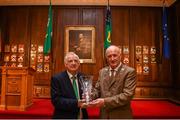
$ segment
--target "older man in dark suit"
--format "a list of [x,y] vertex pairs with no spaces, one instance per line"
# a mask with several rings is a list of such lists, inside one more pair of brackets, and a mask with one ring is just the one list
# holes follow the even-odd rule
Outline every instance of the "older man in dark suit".
[[106,49],[106,58],[109,65],[109,66],[102,68],[99,73],[99,77],[97,82],[95,86],[94,94],[94,98],[98,98],[90,103],[89,106],[92,106],[101,107],[100,113],[100,117],[104,119],[111,119],[132,118],[132,112],[130,104],[130,102],[135,92],[136,84],[136,74],[135,69],[132,68],[125,65],[120,62],[120,49],[116,46],[113,45]]
[[79,100],[82,99],[82,94],[81,85],[79,79],[79,78],[81,75],[82,74],[78,72],[78,69],[80,65],[79,57],[74,53],[72,52],[68,52],[70,53],[67,53],[64,59],[64,63],[66,68],[66,70],[58,74],[53,76],[51,82],[51,99],[52,103],[54,106],[54,113],[53,118],[64,119],[81,119],[88,118],[86,109],[83,106],[85,105],[83,101]]

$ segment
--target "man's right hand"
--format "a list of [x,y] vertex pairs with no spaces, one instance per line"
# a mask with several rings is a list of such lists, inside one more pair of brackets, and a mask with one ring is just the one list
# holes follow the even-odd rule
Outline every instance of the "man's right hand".
[[86,108],[87,106],[86,101],[85,103],[85,99],[81,99],[83,100],[78,100],[78,107],[82,108]]

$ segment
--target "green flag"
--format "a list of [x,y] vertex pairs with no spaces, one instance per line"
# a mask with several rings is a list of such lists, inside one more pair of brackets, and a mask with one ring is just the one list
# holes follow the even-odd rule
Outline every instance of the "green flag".
[[106,12],[106,19],[105,23],[106,21],[105,32],[105,37],[104,48],[107,49],[111,44],[111,37],[112,29],[111,18],[111,14],[110,7],[108,4]]
[[52,32],[52,9],[51,0],[50,1],[50,3],[48,15],[48,20],[46,33],[44,45],[44,53],[45,55],[50,53],[51,51],[51,46]]

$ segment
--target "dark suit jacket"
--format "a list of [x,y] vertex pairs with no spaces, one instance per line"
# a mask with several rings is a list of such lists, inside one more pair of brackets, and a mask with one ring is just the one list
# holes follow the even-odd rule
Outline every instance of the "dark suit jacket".
[[116,73],[115,77],[113,79],[110,77],[109,76],[110,68],[108,67],[106,67],[100,70],[99,75],[98,81],[95,87],[96,88],[94,92],[95,97],[99,97],[104,98],[105,102],[105,106],[101,108],[101,118],[108,119],[106,118],[115,119],[131,119],[132,117],[132,112],[130,104],[130,102],[135,92],[136,84],[136,73],[135,69],[127,66],[123,64],[121,64],[121,65]]
[[[72,84],[66,71],[63,72],[53,76],[51,80],[51,100],[54,107],[54,113],[53,118],[71,119],[76,119],[78,118],[78,114],[80,110],[80,108],[78,108],[78,100],[76,99],[75,92],[74,92]],[[86,109],[82,109],[83,117],[84,118],[88,118],[88,117]],[[79,93],[81,99],[82,96],[82,92],[80,83],[78,79]],[[77,76],[79,79],[79,76],[82,74],[78,73]]]

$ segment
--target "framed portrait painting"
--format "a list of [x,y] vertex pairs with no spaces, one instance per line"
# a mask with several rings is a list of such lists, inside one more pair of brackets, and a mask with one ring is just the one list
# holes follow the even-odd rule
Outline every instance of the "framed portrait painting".
[[95,63],[95,28],[94,26],[90,26],[83,25],[79,26],[66,26],[65,29],[65,49],[64,47],[65,55],[68,52],[72,52],[76,53],[79,57],[80,59],[80,63]]

